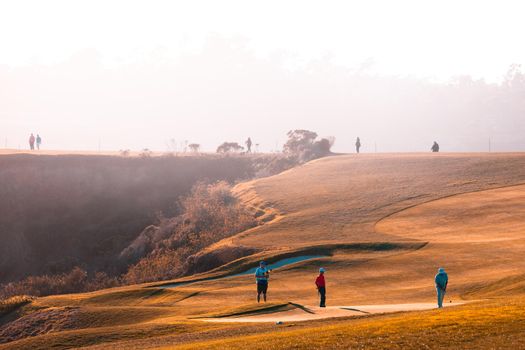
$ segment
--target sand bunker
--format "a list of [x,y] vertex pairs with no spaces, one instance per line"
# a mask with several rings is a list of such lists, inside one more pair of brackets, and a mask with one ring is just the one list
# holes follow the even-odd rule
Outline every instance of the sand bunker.
[[[330,318],[356,316],[361,316],[369,314],[376,314],[397,312],[410,311],[417,311],[428,310],[436,308],[436,304],[432,303],[412,303],[410,304],[394,304],[372,305],[344,306],[329,306],[325,308],[321,308],[316,306],[306,306],[305,309],[297,308],[290,310],[246,316],[232,317],[205,318],[200,320],[210,322],[269,322],[273,323],[282,322],[296,322]],[[456,306],[464,304],[463,302],[445,303],[444,307]]]

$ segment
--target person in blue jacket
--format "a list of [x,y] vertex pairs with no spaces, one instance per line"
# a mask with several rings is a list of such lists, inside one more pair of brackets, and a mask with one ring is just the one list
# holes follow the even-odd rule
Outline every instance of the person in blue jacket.
[[439,268],[438,272],[435,277],[435,283],[437,294],[438,309],[443,307],[443,301],[446,291],[448,283],[448,276],[444,269],[445,268]]

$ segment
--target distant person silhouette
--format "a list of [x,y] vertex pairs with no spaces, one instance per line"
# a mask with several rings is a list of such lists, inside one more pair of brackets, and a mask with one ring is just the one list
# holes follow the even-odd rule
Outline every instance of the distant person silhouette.
[[432,153],[433,152],[439,152],[440,147],[439,146],[439,145],[435,140],[431,148]]
[[435,285],[437,293],[437,298],[438,308],[442,308],[443,306],[443,301],[448,283],[448,276],[443,267],[438,269],[438,274],[436,274],[435,279]]
[[40,145],[41,147],[42,140],[39,134],[37,134],[36,141],[36,146],[39,151],[40,149]]
[[252,141],[250,137],[249,136],[245,143],[247,147],[247,153],[251,153],[251,151]]
[[358,153],[360,153],[360,149],[361,145],[360,139],[358,136],[355,144],[356,149],[356,153],[360,154]]
[[316,286],[318,290],[318,293],[320,297],[320,307],[326,307],[325,302],[326,304],[326,284],[324,275],[325,271],[324,267],[319,269],[319,274],[315,281]]
[[35,146],[35,137],[32,132],[29,139],[30,150],[34,150]]

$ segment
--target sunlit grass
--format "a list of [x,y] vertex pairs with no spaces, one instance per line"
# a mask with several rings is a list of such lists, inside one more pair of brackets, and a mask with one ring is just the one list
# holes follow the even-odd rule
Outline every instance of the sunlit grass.
[[28,296],[15,296],[4,300],[0,300],[0,317],[2,317],[17,309],[22,306],[27,304],[31,302],[35,298]]
[[520,299],[479,302],[454,308],[421,312],[401,313],[388,316],[376,316],[346,321],[342,323],[333,324],[326,320],[326,326],[318,326],[297,330],[278,329],[274,332],[267,334],[250,335],[220,340],[198,343],[193,343],[177,347],[168,347],[164,349],[190,349],[194,348],[207,349],[342,349],[356,348],[377,349],[409,349],[441,348],[456,349],[477,347],[497,349],[506,348],[521,348],[525,339],[525,301]]

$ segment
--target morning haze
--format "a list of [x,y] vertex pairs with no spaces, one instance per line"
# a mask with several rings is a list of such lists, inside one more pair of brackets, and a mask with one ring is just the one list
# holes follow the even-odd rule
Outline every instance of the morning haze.
[[[170,144],[187,141],[201,144],[204,151],[213,151],[224,141],[242,142],[250,135],[264,152],[280,150],[286,139],[286,131],[299,128],[315,130],[322,136],[336,136],[335,151],[349,152],[357,135],[362,138],[363,152],[427,151],[435,139],[448,151],[488,151],[490,138],[492,151],[524,151],[525,79],[520,66],[525,54],[513,40],[519,31],[513,15],[491,31],[485,26],[508,12],[485,4],[478,5],[479,17],[468,19],[472,7],[464,4],[447,13],[446,4],[431,11],[411,1],[394,6],[386,3],[368,4],[335,4],[323,8],[310,2],[288,3],[272,16],[271,8],[259,8],[267,21],[260,18],[255,10],[239,3],[176,5],[160,1],[149,9],[135,2],[109,2],[107,8],[97,1],[91,6],[76,7],[66,2],[55,1],[46,6],[31,2],[34,9],[54,20],[54,25],[47,25],[43,17],[14,3],[3,11],[4,64],[0,65],[1,145],[10,148],[27,148],[29,133],[41,133],[46,149],[92,150],[151,149],[165,152]],[[231,15],[236,6],[246,11],[246,19]],[[21,47],[13,40],[17,35],[30,46]],[[392,14],[387,16],[375,10],[375,6],[382,6]],[[55,13],[62,9],[72,15],[68,19]],[[27,16],[27,21],[13,21],[13,15]],[[90,18],[98,24],[90,31]],[[379,16],[366,21],[361,15]],[[119,18],[119,27],[114,26],[114,18]],[[27,29],[32,20],[34,31]]]
[[3,104],[3,136],[8,138],[11,148],[25,141],[28,132],[38,132],[46,136],[48,148],[93,150],[102,139],[103,148],[111,150],[147,148],[164,151],[170,139],[202,143],[204,150],[210,151],[226,139],[241,142],[249,135],[259,143],[264,151],[275,150],[275,142],[281,148],[286,132],[297,127],[314,130],[323,136],[336,136],[336,151],[350,151],[354,137],[360,135],[363,140],[363,152],[375,151],[371,144],[377,143],[380,151],[426,151],[434,139],[439,140],[447,151],[487,151],[490,137],[497,151],[516,151],[525,149],[523,135],[525,131],[525,77],[518,66],[509,68],[509,75],[499,84],[491,84],[465,76],[457,77],[448,84],[407,77],[379,76],[349,69],[331,62],[329,58],[309,62],[304,68],[292,70],[284,68],[285,55],[264,59],[256,58],[248,47],[237,41],[215,36],[209,38],[202,51],[172,59],[160,56],[158,60],[105,67],[95,49],[81,51],[66,62],[58,64],[3,68],[0,73],[5,88],[2,92]]
[[524,6],[521,1],[385,0],[347,1],[271,0],[185,0],[7,0],[0,3],[0,350],[95,349],[143,350],[192,349],[284,350],[345,349],[525,349],[525,85]]

